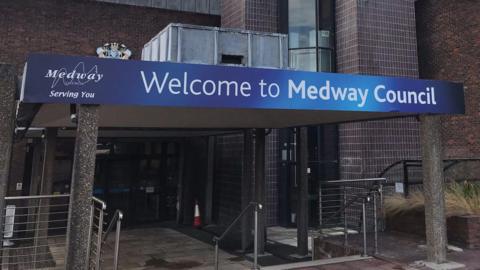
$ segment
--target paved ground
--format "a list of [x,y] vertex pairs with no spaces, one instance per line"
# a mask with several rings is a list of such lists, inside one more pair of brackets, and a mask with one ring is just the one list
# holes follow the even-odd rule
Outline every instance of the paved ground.
[[[389,233],[380,233],[378,243],[378,256],[389,261],[394,261],[406,266],[414,266],[414,262],[426,259],[426,255],[425,240],[420,237],[402,233],[387,232]],[[468,250],[466,249],[460,252],[450,249],[447,255],[449,260],[463,264],[466,266],[465,270],[480,270],[480,250]],[[362,235],[349,235],[349,244],[358,248],[359,250],[362,244]],[[369,255],[374,253],[372,238],[373,240],[373,235],[368,235],[369,243],[368,241]],[[343,236],[335,238],[339,244],[343,242]]]
[[[187,230],[156,227],[128,230],[122,231],[121,240],[119,269],[133,270],[168,269],[178,270],[185,269],[213,269],[214,263],[214,250],[210,242],[210,236],[199,237],[203,231],[195,230],[193,234]],[[379,235],[379,256],[385,260],[374,258],[366,260],[297,269],[302,270],[355,270],[359,269],[370,270],[406,270],[423,269],[412,265],[415,261],[425,259],[426,255],[423,240],[404,234],[389,234]],[[480,250],[466,250],[462,252],[455,252],[451,251],[448,255],[450,260],[466,264],[466,270],[480,270]],[[220,251],[220,269],[251,269],[252,263],[248,261],[240,254],[229,253]],[[281,242],[294,245],[295,234],[289,229],[283,236],[280,229],[268,230],[272,239],[268,242]],[[110,269],[113,261],[112,254],[112,240],[110,237],[104,260],[104,269]],[[278,259],[259,258],[262,265],[275,265],[287,262],[283,259],[273,256]],[[361,235],[353,235],[349,239],[350,245],[361,246]],[[369,241],[370,253],[373,254],[373,243]],[[270,248],[275,248],[277,245],[269,244]],[[343,235],[337,239],[343,242]],[[368,239],[374,239],[370,235]]]
[[397,264],[391,263],[381,260],[372,258],[370,259],[336,264],[313,267],[303,268],[298,268],[295,270],[375,270],[405,270],[407,269]]
[[[146,228],[144,229],[123,230],[121,235],[119,269],[137,270],[164,269],[213,269],[214,263],[214,247],[174,230],[167,228]],[[247,269],[251,268],[251,263],[240,257],[221,251],[220,252],[220,269]],[[104,269],[112,269],[111,267],[113,260],[112,253],[113,239],[111,234],[108,244],[110,247],[106,249],[106,253],[104,257]]]

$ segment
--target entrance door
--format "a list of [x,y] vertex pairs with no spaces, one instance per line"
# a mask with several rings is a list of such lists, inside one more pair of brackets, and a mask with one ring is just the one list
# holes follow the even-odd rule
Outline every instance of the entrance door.
[[102,141],[98,151],[96,176],[95,187],[95,195],[105,200],[110,212],[118,209],[123,210],[127,225],[132,226],[153,222],[175,220],[176,214],[178,178],[179,142],[165,139],[148,141],[128,140]]

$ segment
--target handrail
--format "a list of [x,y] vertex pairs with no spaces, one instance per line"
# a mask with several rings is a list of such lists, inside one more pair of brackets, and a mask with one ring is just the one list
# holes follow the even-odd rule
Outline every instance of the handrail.
[[103,234],[103,236],[102,241],[105,242],[108,236],[112,231],[114,227],[114,223],[115,225],[118,220],[123,220],[123,212],[117,209],[114,214],[111,221],[110,222],[107,228]]
[[114,223],[116,230],[115,237],[113,261],[113,270],[117,270],[118,268],[119,253],[120,237],[121,223],[123,219],[123,212],[117,209],[114,214],[107,228],[103,234],[102,241],[103,244],[106,243],[108,236],[112,231],[114,227]]
[[371,182],[386,181],[386,178],[380,177],[378,178],[373,178],[355,179],[337,180],[333,180],[325,181],[324,183],[330,184],[333,183],[340,183],[338,184],[344,183],[361,182]]
[[[344,245],[347,246],[348,240],[348,232],[347,219],[345,213],[346,209],[358,201],[362,201],[362,215],[363,241],[363,256],[367,256],[367,235],[366,228],[367,224],[366,219],[366,203],[373,200],[374,216],[374,251],[376,255],[378,251],[378,237],[377,214],[377,208],[376,199],[377,193],[380,197],[380,200],[382,200],[382,181],[386,183],[386,178],[371,178],[367,179],[363,179],[364,182],[375,183],[366,189],[368,192],[365,194],[354,194],[355,197],[351,199],[347,203],[346,198],[346,192],[345,188],[350,187],[343,184],[344,198],[344,205],[342,206],[336,211],[329,216],[324,219],[322,219],[322,223],[326,223],[332,219],[338,217],[343,211],[344,215]],[[362,181],[362,178],[357,180],[346,180],[330,181],[335,184],[358,182]]]
[[250,208],[257,205],[258,204],[254,202],[250,202],[242,211],[230,224],[220,236],[214,236],[213,241],[216,242],[223,240],[233,228],[237,223],[247,212]]
[[337,215],[341,213],[347,208],[356,202],[362,199],[364,200],[369,198],[372,196],[373,192],[379,192],[379,189],[370,189],[368,193],[363,196],[357,195],[355,195],[355,198],[351,199],[348,203],[344,204],[341,208],[331,215],[323,220],[324,221],[329,221],[334,218],[338,216]]
[[253,207],[254,211],[254,220],[255,218],[254,225],[254,264],[253,269],[258,269],[258,215],[258,211],[262,209],[262,205],[256,202],[250,202],[241,212],[230,224],[224,232],[219,236],[213,236],[213,240],[215,243],[215,260],[214,264],[215,270],[219,270],[219,243],[232,229],[245,214]]
[[92,200],[97,203],[101,205],[102,206],[102,210],[106,210],[107,206],[107,204],[103,201],[95,197],[92,197]]
[[[383,177],[390,169],[398,165],[403,163],[407,165],[407,163],[415,163],[413,164],[409,164],[408,166],[421,166],[422,164],[422,160],[418,159],[407,159],[403,160],[399,160],[393,163],[388,166],[378,174],[379,177]],[[480,158],[461,158],[457,159],[444,159],[443,162],[451,162],[451,163],[444,166],[444,171],[448,170],[450,167],[455,165],[461,162],[476,161],[480,161]]]
[[5,197],[5,200],[14,200],[31,199],[42,199],[57,198],[61,198],[68,197],[71,195],[69,194],[58,194],[54,195],[43,195],[25,196],[15,196]]

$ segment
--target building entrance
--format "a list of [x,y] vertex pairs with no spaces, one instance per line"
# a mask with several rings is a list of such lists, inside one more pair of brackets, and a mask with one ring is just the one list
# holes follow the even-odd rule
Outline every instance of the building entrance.
[[146,140],[107,140],[99,142],[97,154],[94,195],[104,200],[110,209],[121,209],[125,214],[127,226],[134,226],[146,223],[175,220],[177,216],[177,200],[179,177],[180,141],[173,139]]

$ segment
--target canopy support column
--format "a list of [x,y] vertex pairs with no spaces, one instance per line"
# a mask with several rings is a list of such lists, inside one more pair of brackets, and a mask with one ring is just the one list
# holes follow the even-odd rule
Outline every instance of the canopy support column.
[[[254,155],[253,148],[254,150],[253,139],[253,130],[248,129],[244,131],[243,152],[243,164],[242,171],[241,204],[242,204],[241,208],[243,209],[248,206],[248,205],[252,199],[251,189],[254,182],[253,173]],[[252,214],[248,214],[242,218],[241,227],[242,239],[241,247],[243,251],[246,251],[251,242]]]
[[205,204],[205,213],[204,224],[211,224],[213,215],[213,205],[214,183],[214,171],[215,165],[214,167],[215,160],[214,156],[215,152],[215,136],[209,136],[207,146],[207,176],[206,181]]
[[[55,164],[57,132],[57,128],[47,128],[45,131],[45,138],[43,141],[43,165],[41,170],[40,185],[39,191],[40,195],[52,195],[53,191],[53,180]],[[38,210],[40,214],[35,226],[35,241],[36,254],[42,254],[40,258],[37,257],[38,260],[47,260],[46,256],[48,243],[47,244],[48,236],[50,204],[50,199],[42,199],[40,202],[42,207]]]
[[0,154],[0,225],[0,245],[3,245],[3,230],[5,207],[5,196],[7,195],[8,181],[10,173],[11,156],[14,138],[15,118],[15,114],[16,104],[15,100],[16,80],[15,70],[13,66],[0,63]]
[[307,127],[301,127],[297,128],[296,147],[297,154],[296,167],[297,182],[298,186],[297,201],[297,213],[296,217],[297,229],[297,253],[301,256],[308,256],[308,171],[308,131]]
[[441,118],[438,116],[423,115],[421,118],[421,136],[422,152],[423,182],[425,198],[425,212],[426,228],[427,250],[427,260],[438,264],[446,262],[446,254],[447,242],[445,209],[444,190],[443,159],[441,136]]
[[265,191],[266,186],[265,177],[265,129],[256,129],[255,134],[255,194],[256,202],[261,204],[263,207],[258,216],[258,254],[264,254],[265,248],[265,242],[266,236],[265,229],[266,229],[265,222],[265,214],[266,210],[265,199]]
[[98,105],[79,105],[78,122],[75,146],[73,167],[70,200],[69,223],[67,237],[67,246],[66,269],[77,270],[83,270],[88,268],[88,256],[89,252],[88,248],[90,211],[90,206],[92,198],[95,166],[95,161],[98,127]]

